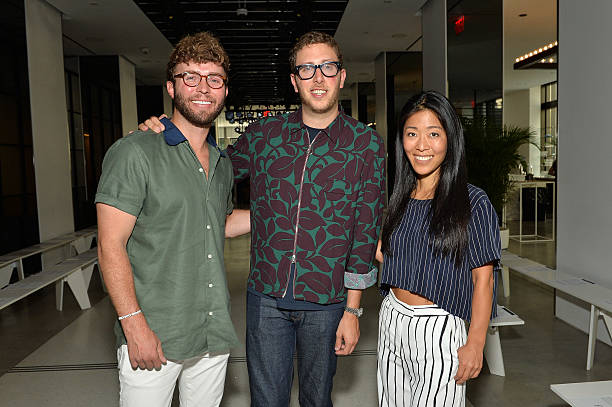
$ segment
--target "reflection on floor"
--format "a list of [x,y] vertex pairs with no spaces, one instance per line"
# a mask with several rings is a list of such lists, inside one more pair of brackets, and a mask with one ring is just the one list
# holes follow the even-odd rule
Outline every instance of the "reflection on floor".
[[[55,311],[53,287],[42,291],[0,312],[0,391],[3,405],[15,407],[26,406],[116,406],[118,388],[113,334],[111,329],[115,315],[96,275],[89,290],[94,308],[81,312],[73,297],[66,297],[64,312]],[[551,383],[612,379],[612,349],[600,342],[597,347],[596,362],[592,372],[584,371],[587,335],[553,317],[553,292],[511,273],[511,296],[506,300],[500,296],[499,302],[508,306],[526,321],[524,326],[502,328],[501,335],[507,377],[491,376],[485,366],[481,376],[468,384],[468,397],[474,406],[560,407],[566,405],[548,389]],[[334,406],[376,406],[376,366],[377,312],[381,299],[376,289],[365,291],[363,302],[366,313],[361,322],[361,340],[354,355],[340,359],[333,392]],[[240,335],[244,338],[245,282],[248,271],[248,236],[226,242],[226,258],[229,286],[232,297],[232,317]],[[249,405],[248,385],[244,345],[233,350],[229,364],[223,406],[240,407]],[[523,243],[511,242],[511,250],[547,265],[554,265],[554,243]],[[291,406],[298,406],[295,385]]]

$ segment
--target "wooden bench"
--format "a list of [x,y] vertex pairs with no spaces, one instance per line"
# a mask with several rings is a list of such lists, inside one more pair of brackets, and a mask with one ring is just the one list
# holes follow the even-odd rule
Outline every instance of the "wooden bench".
[[599,316],[603,318],[606,327],[612,337],[612,290],[595,283],[579,276],[568,274],[562,271],[550,269],[543,265],[503,250],[501,260],[504,265],[539,282],[578,299],[590,305],[590,320],[589,324],[587,358],[586,370],[591,370],[593,365],[597,334]]
[[23,259],[64,247],[65,252],[63,258],[70,257],[71,248],[74,248],[75,252],[79,254],[90,248],[93,239],[97,233],[97,227],[91,227],[62,235],[41,243],[37,244],[9,253],[0,256],[0,288],[7,286],[10,282],[13,271],[17,269],[17,274],[19,281],[25,278],[23,266]]
[[505,376],[505,371],[499,331],[499,327],[504,326],[523,325],[524,321],[513,312],[504,306],[497,305],[497,317],[491,320],[487,333],[486,341],[484,349],[484,355],[491,374],[502,376]]
[[59,263],[50,267],[43,271],[9,285],[0,291],[0,310],[39,290],[51,284],[56,284],[56,308],[61,311],[63,307],[63,301],[64,283],[68,284],[74,294],[81,309],[86,309],[91,307],[87,290],[95,264],[97,263],[97,248],[92,248],[76,256],[66,259]]

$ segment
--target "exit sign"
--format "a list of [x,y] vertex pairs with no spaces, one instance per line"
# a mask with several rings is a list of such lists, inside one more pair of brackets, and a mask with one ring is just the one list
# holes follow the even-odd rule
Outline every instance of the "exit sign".
[[460,15],[455,21],[454,24],[454,30],[457,36],[458,35],[464,31],[464,27],[465,19],[464,15]]

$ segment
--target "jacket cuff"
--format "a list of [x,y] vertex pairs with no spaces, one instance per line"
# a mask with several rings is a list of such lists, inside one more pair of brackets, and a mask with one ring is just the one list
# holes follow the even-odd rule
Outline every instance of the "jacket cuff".
[[344,284],[346,288],[351,289],[364,289],[369,287],[375,284],[377,280],[378,267],[373,267],[368,274],[359,274],[355,273],[345,272],[344,277]]

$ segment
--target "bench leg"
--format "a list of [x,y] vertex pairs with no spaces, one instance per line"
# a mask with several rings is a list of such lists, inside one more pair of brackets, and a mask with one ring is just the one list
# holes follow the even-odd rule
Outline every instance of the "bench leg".
[[489,327],[487,333],[486,341],[484,349],[484,354],[491,374],[501,376],[505,376],[505,371],[498,327]]
[[591,305],[590,317],[589,328],[588,345],[587,360],[586,370],[591,370],[593,365],[595,349],[597,338],[598,325],[599,313],[599,309],[593,305]]
[[77,255],[82,253],[90,249],[92,244],[93,236],[88,236],[90,237],[84,237],[72,242],[72,246],[73,246],[77,254]]
[[610,336],[612,339],[612,315],[608,314],[604,311],[600,311],[600,313],[602,316]]
[[90,279],[94,264],[92,265],[81,271],[77,271],[73,273],[65,279],[72,291],[81,309],[86,309],[91,308],[90,301],[88,295],[86,281],[86,274],[88,274]]
[[63,310],[63,304],[64,284],[64,280],[60,280],[56,282],[56,308],[59,312]]
[[510,291],[509,272],[509,268],[505,266],[502,266],[501,277],[502,275],[502,281],[504,293],[504,297],[506,297],[506,298],[510,296]]

